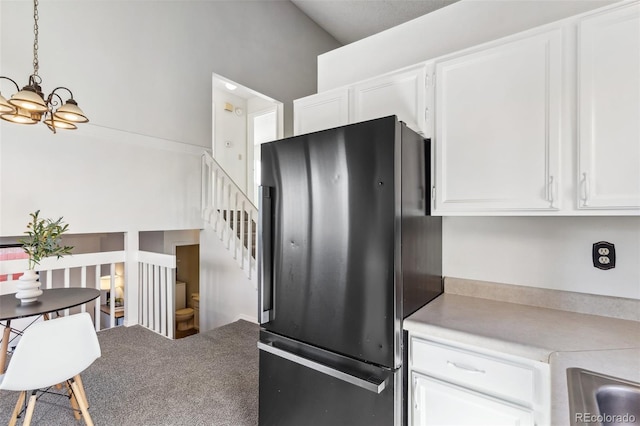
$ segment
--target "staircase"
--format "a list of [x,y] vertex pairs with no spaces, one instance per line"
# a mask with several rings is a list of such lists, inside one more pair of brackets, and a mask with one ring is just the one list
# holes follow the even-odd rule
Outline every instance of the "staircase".
[[[257,229],[255,221],[256,218],[253,219],[253,224],[250,225],[249,213],[243,212],[239,210],[233,210],[229,212],[226,210],[222,210],[223,220],[228,223],[232,231],[235,230],[235,235],[241,242],[245,249],[251,251],[251,256],[255,259],[256,251],[256,239]],[[249,244],[249,238],[251,238],[251,244]],[[227,216],[229,213],[229,219]],[[242,230],[248,230],[245,232]]]
[[202,156],[202,213],[205,224],[213,229],[248,277],[252,278],[256,271],[256,239],[258,215],[258,210],[255,206],[207,151]]

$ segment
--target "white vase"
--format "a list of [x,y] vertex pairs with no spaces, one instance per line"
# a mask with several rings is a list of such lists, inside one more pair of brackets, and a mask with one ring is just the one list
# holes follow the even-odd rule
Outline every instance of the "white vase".
[[37,301],[38,296],[42,295],[42,290],[40,290],[40,283],[38,280],[38,274],[33,270],[28,270],[19,278],[19,282],[17,285],[18,291],[15,295],[16,299],[20,299],[22,305]]

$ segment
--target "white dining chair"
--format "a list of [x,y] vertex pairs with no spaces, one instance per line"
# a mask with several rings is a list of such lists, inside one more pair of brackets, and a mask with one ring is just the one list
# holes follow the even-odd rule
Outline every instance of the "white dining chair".
[[[33,318],[17,318],[10,321],[0,321],[0,331],[2,331],[2,336],[0,336],[0,350],[3,350],[9,353],[9,347],[15,347],[21,338],[22,331],[34,322]],[[18,290],[17,286],[19,282],[18,280],[10,280],[0,282],[0,296],[5,295],[15,294]],[[0,375],[3,371],[3,367],[0,363]],[[43,320],[39,316],[36,320],[37,321]]]
[[5,374],[0,377],[0,389],[20,392],[9,425],[15,425],[28,391],[30,394],[23,425],[29,425],[35,408],[37,390],[64,383],[72,389],[72,400],[75,399],[86,424],[93,425],[80,375],[87,368],[102,354],[90,314],[85,312],[38,323],[25,330],[20,342],[12,356]]

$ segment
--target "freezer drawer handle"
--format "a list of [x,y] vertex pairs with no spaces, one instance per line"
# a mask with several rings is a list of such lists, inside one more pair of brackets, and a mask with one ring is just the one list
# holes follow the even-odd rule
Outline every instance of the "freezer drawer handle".
[[298,364],[349,383],[360,387],[372,392],[379,394],[384,390],[388,382],[388,378],[378,382],[372,382],[352,375],[325,365],[308,359],[276,347],[269,343],[258,342],[257,344],[259,349],[270,353]]
[[259,186],[259,209],[258,232],[258,255],[257,264],[258,274],[257,278],[258,282],[258,320],[261,325],[274,319],[274,307],[272,273],[271,224],[272,216],[271,212],[272,206],[271,191],[270,187],[264,186]]

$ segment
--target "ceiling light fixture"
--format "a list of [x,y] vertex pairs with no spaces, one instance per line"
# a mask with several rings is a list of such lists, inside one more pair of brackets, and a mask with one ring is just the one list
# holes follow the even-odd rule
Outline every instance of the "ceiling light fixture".
[[[38,74],[39,69],[38,54],[38,22],[39,18],[38,11],[38,0],[34,0],[34,15],[33,74],[29,76],[28,84],[20,90],[18,85],[12,78],[0,76],[0,79],[11,81],[16,89],[16,93],[8,100],[0,94],[0,119],[19,124],[34,124],[41,121],[51,130],[55,133],[57,129],[77,129],[76,123],[84,123],[89,121],[74,99],[71,90],[65,87],[57,87],[45,98],[40,85],[42,80]],[[69,93],[70,97],[65,103],[57,92],[63,90]],[[61,106],[54,111],[57,105]]]

